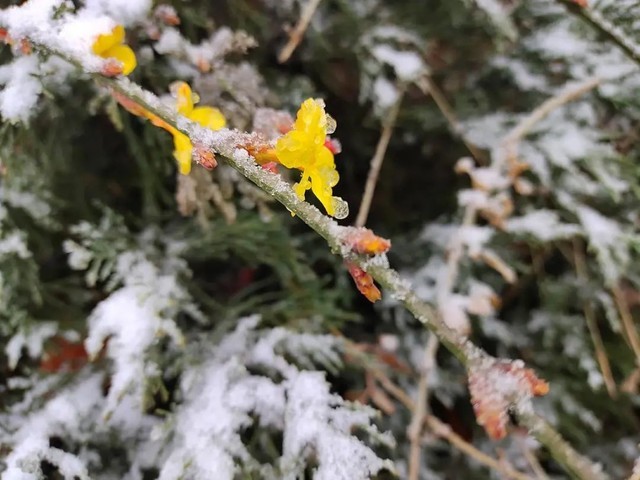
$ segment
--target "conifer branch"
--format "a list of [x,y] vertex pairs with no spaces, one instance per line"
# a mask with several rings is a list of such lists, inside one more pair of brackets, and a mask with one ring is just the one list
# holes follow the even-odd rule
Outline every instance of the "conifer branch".
[[602,34],[609,40],[614,43],[632,60],[640,66],[640,46],[617,26],[611,22],[598,12],[588,7],[582,7],[574,0],[556,0],[560,3],[567,7],[568,10],[588,23]]

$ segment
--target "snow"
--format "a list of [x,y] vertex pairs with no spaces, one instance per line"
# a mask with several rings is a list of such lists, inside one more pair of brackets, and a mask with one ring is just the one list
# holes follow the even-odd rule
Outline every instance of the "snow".
[[381,76],[376,78],[373,87],[373,93],[377,107],[381,109],[387,109],[394,105],[397,101],[399,93],[395,85],[387,79]]
[[447,325],[447,326],[461,335],[466,336],[471,332],[471,323],[466,311],[467,301],[467,297],[461,295],[451,294],[438,303],[438,311],[442,319]]
[[398,78],[405,82],[413,81],[425,72],[425,66],[421,58],[417,53],[410,51],[400,51],[393,48],[387,44],[382,44],[373,46],[372,53],[381,63],[385,63],[393,67]]
[[517,36],[517,30],[510,18],[503,3],[496,0],[472,0],[476,5],[485,12],[496,28],[506,37],[511,40],[515,40]]
[[[207,361],[185,372],[180,388],[185,401],[171,420],[175,434],[169,446],[170,453],[164,462],[160,476],[162,480],[182,478],[208,478],[213,470],[219,480],[232,480],[239,472],[235,459],[241,459],[247,465],[254,463],[240,438],[239,432],[252,424],[254,414],[260,424],[283,430],[283,456],[279,463],[284,473],[277,478],[293,479],[309,458],[316,458],[319,464],[315,478],[350,479],[366,479],[385,464],[369,448],[350,434],[354,425],[368,425],[372,412],[366,408],[349,409],[340,397],[329,393],[329,387],[322,372],[304,372],[284,358],[296,358],[310,368],[314,362],[336,361],[335,340],[317,335],[315,344],[313,335],[296,333],[280,328],[258,331],[259,317],[253,316],[238,320],[236,329],[227,335],[220,344],[211,348]],[[270,377],[250,374],[247,367],[281,375],[283,381],[273,381]],[[336,453],[338,443],[342,448]]]
[[578,225],[562,223],[559,218],[558,213],[554,211],[545,209],[540,209],[518,217],[513,217],[507,220],[506,225],[506,230],[516,234],[526,234],[531,235],[543,242],[573,237],[582,233],[582,228]]
[[358,415],[345,415],[346,411],[340,408],[333,409],[332,406],[340,405],[341,399],[329,392],[329,386],[321,372],[302,372],[293,380],[289,389],[284,435],[282,467],[285,473],[282,480],[293,480],[297,478],[296,471],[301,459],[311,455],[317,456],[318,467],[314,475],[315,480],[367,480],[385,467],[385,462],[379,459],[372,451],[356,438],[351,436],[351,428],[361,420]]
[[586,206],[578,206],[576,212],[585,231],[590,246],[596,253],[603,274],[607,283],[612,284],[616,283],[621,275],[626,271],[626,267],[630,261],[628,250],[620,246],[625,243],[623,239],[623,233],[618,223],[605,217],[596,211]]
[[14,370],[22,354],[23,349],[25,347],[30,358],[35,359],[39,358],[43,351],[43,343],[57,333],[57,324],[54,322],[42,322],[29,327],[23,328],[10,339],[5,348],[5,353],[7,356],[10,369]]
[[85,0],[86,9],[97,14],[104,14],[109,16],[114,19],[117,23],[127,26],[142,22],[148,18],[152,4],[152,0]]
[[39,96],[42,91],[42,85],[36,76],[40,70],[40,66],[38,58],[34,55],[20,57],[5,65],[0,66],[0,84],[4,86],[0,92],[0,113],[5,120],[11,122],[26,122],[37,102]]
[[25,417],[21,417],[14,437],[16,442],[12,450],[4,460],[7,467],[2,476],[3,480],[36,480],[41,477],[41,461],[46,460],[59,468],[62,473],[66,473],[65,479],[76,477],[82,480],[88,480],[89,476],[85,465],[78,458],[71,454],[50,446],[48,437],[55,436],[73,439],[80,429],[80,425],[92,416],[101,400],[102,374],[93,374],[80,377],[69,387],[61,391],[47,401],[43,409]]
[[142,385],[140,380],[146,376],[146,364],[144,356],[146,350],[152,346],[158,338],[164,334],[170,335],[175,342],[180,342],[181,338],[177,327],[172,320],[162,318],[156,313],[159,305],[143,301],[149,294],[140,288],[126,287],[113,293],[94,310],[89,321],[89,333],[85,342],[85,347],[90,356],[96,358],[102,349],[104,342],[109,339],[107,354],[114,364],[105,416],[110,416],[124,394],[130,393],[142,400]]
[[23,232],[14,231],[5,236],[0,239],[0,256],[16,255],[18,258],[25,259],[31,257],[31,253],[29,250],[25,240],[25,236]]

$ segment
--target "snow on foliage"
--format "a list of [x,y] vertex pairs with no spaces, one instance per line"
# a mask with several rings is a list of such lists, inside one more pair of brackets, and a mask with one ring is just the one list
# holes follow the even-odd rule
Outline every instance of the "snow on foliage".
[[34,359],[40,358],[43,352],[43,345],[45,341],[53,336],[57,333],[57,324],[54,322],[44,322],[28,327],[24,327],[10,339],[5,348],[5,353],[7,356],[10,368],[14,370],[21,356],[24,348],[30,357]]
[[340,396],[329,393],[329,385],[320,372],[303,372],[291,380],[288,390],[289,401],[286,406],[282,464],[284,473],[283,479],[292,480],[299,478],[295,466],[300,464],[302,459],[317,456],[318,465],[314,478],[318,480],[366,480],[383,468],[391,466],[379,458],[371,449],[350,434],[353,427],[367,425],[373,412],[363,409],[353,411],[347,408]]
[[[6,8],[0,12],[0,21],[6,29],[8,37],[19,41],[13,46],[16,53],[21,47],[20,40],[27,38],[32,42],[41,42],[81,61],[88,70],[100,71],[101,60],[92,54],[91,46],[99,34],[109,32],[117,23],[126,25],[138,23],[147,18],[152,0],[89,0],[75,13],[70,2],[63,0],[31,0]],[[45,89],[66,89],[66,82],[74,69],[73,65],[54,57],[44,62],[29,51],[7,64],[0,66],[0,83],[3,87],[0,93],[0,114],[6,120],[13,122],[27,122],[35,108],[39,97]]]
[[[46,461],[55,466],[65,479],[79,478],[85,480],[90,478],[84,462],[74,455],[50,445],[50,438],[57,437],[67,440],[78,440],[87,422],[91,423],[96,414],[101,395],[101,374],[91,374],[82,378],[47,401],[43,408],[25,417],[18,415],[14,416],[3,414],[0,418],[15,429],[10,436],[10,443],[6,438],[7,433],[2,434],[3,442],[12,444],[12,449],[5,460],[7,467],[2,476],[3,480],[36,480],[42,477],[41,462]],[[84,441],[88,439],[86,431]]]
[[[240,319],[236,328],[215,344],[204,341],[189,356],[188,367],[182,372],[176,405],[165,421],[145,414],[137,398],[148,370],[144,355],[162,322],[153,312],[152,303],[162,312],[166,307],[165,300],[144,294],[143,290],[125,286],[113,293],[96,308],[89,321],[88,352],[95,353],[105,335],[110,335],[106,354],[114,361],[109,392],[104,396],[102,375],[90,373],[91,367],[24,420],[19,410],[0,416],[0,422],[15,427],[0,435],[0,441],[12,446],[3,480],[39,479],[40,462],[45,460],[55,466],[64,478],[87,478],[99,463],[89,441],[105,434],[118,439],[129,452],[117,465],[101,465],[102,474],[94,478],[108,478],[109,472],[128,472],[124,478],[139,478],[141,468],[157,467],[162,480],[185,478],[210,478],[213,471],[219,480],[234,479],[242,472],[259,472],[265,478],[296,478],[309,464],[317,464],[315,479],[366,479],[380,470],[392,466],[352,434],[356,426],[379,437],[370,423],[375,412],[368,408],[349,404],[339,396],[331,393],[323,372],[300,370],[295,363],[311,367],[320,364],[330,367],[338,362],[337,349],[340,343],[335,337],[293,333],[282,328],[260,330],[258,315]],[[275,465],[260,464],[242,439],[243,431],[255,427],[263,429],[267,435],[282,431],[283,456]],[[52,437],[65,438],[65,446],[82,445],[78,454],[49,445]],[[268,375],[251,373],[256,369]]]
[[[213,470],[221,480],[234,479],[241,469],[261,471],[264,478],[296,478],[314,458],[318,465],[314,479],[365,479],[388,465],[351,433],[354,426],[368,428],[373,412],[363,407],[352,408],[339,396],[329,393],[329,386],[321,372],[301,371],[284,356],[284,352],[299,360],[305,358],[308,365],[314,358],[332,362],[337,359],[335,353],[336,339],[318,336],[312,348],[312,335],[292,333],[280,328],[257,335],[258,316],[241,319],[235,331],[209,352],[204,363],[191,369],[182,379],[181,395],[186,399],[169,423],[172,434],[166,452],[168,456],[162,467],[160,478],[166,480],[181,478],[207,478]],[[278,463],[281,474],[272,466],[261,465],[253,458],[240,438],[240,432],[254,424],[253,415],[262,427],[283,431],[283,455]],[[275,382],[268,377],[251,374],[249,370],[257,368],[278,374],[282,379]],[[237,459],[244,466],[238,468]]]

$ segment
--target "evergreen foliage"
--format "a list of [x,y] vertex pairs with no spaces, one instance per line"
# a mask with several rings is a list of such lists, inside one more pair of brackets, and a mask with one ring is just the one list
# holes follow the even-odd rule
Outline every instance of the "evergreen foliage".
[[[4,45],[0,74],[0,479],[55,479],[375,479],[541,478],[640,478],[639,467],[640,336],[636,328],[640,311],[640,152],[637,129],[640,118],[640,8],[635,0],[551,0],[321,1],[291,58],[282,64],[276,59],[310,0],[241,0],[152,2],[148,0],[31,0],[10,2],[0,13]],[[322,239],[222,159],[212,171],[194,164],[189,175],[179,175],[174,157],[180,132],[148,112],[135,116],[110,87],[90,50],[92,40],[122,23],[138,63],[129,79],[175,104],[175,81],[189,82],[202,104],[220,109],[229,126],[275,143],[305,98],[322,98],[338,130],[321,125],[342,147],[334,162],[341,179],[332,192],[348,202],[352,213],[340,224],[353,224],[381,130],[392,128],[367,226],[394,242],[388,258],[448,327],[496,357],[521,359],[551,386],[548,395],[537,377],[518,362],[462,366],[402,305],[404,298],[387,295],[373,306],[357,291],[332,238]],[[485,369],[502,398],[534,408],[579,451],[602,466],[589,477],[570,472],[554,450],[534,440],[510,413],[484,406],[494,393],[475,379]],[[28,35],[36,25],[54,25],[68,45],[52,45]],[[209,160],[195,140],[188,144],[203,165]],[[279,169],[289,183],[300,180],[298,171]],[[385,268],[384,252],[371,260],[371,268]],[[509,422],[508,435],[496,434]]]

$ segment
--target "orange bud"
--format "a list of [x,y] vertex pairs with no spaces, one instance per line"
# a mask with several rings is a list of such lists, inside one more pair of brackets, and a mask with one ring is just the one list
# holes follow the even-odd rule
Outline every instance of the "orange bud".
[[22,54],[27,55],[31,54],[32,52],[32,47],[29,41],[23,38],[20,42],[20,50]]
[[276,174],[278,173],[277,166],[278,164],[275,162],[267,162],[269,163],[262,164],[261,167],[264,170],[266,170],[272,173]]
[[157,19],[167,26],[176,26],[181,23],[180,19],[176,11],[173,6],[162,4],[164,5],[160,5],[156,8],[154,13]]
[[199,58],[198,58],[195,64],[198,69],[201,73],[207,73],[211,71],[211,64],[208,60],[201,57]]
[[363,228],[350,228],[344,238],[344,243],[350,247],[355,252],[360,254],[373,255],[381,254],[386,252],[390,249],[391,245],[390,241],[374,234],[371,230]]
[[364,295],[370,302],[374,303],[381,299],[381,292],[374,283],[374,281],[370,274],[367,273],[357,265],[351,262],[344,262],[360,293]]
[[213,152],[209,149],[201,145],[195,144],[193,148],[192,156],[195,161],[206,169],[210,170],[214,169],[217,165],[217,161]]
[[483,426],[489,437],[498,441],[507,435],[507,427],[509,419],[509,409],[513,403],[520,399],[546,395],[549,391],[549,386],[547,382],[537,377],[534,371],[524,367],[523,362],[498,360],[479,368],[472,369],[469,374],[469,388],[477,423]]
[[122,63],[118,60],[114,58],[107,58],[103,63],[99,73],[107,77],[114,77],[123,74],[123,67]]

